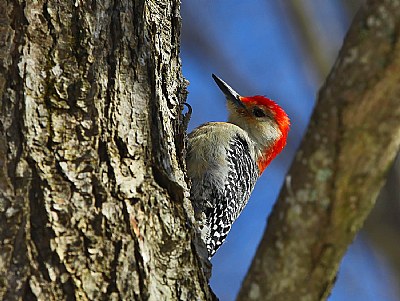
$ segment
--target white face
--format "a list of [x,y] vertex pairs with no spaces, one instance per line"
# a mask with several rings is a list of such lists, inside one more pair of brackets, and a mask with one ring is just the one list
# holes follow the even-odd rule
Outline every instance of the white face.
[[258,151],[262,151],[266,148],[274,144],[282,135],[277,123],[272,112],[267,108],[265,106],[252,104],[246,104],[244,108],[239,107],[228,100],[228,109],[230,113],[228,121],[240,127],[248,133],[250,137],[255,143]]
[[[276,105],[270,100],[262,96],[242,97],[225,82],[221,79],[213,74],[213,77],[219,87],[225,95],[227,99],[227,104],[229,112],[229,122],[238,126],[248,133],[250,139],[254,142],[256,151],[262,153],[267,148],[272,147],[278,139],[282,137],[282,133],[275,118],[275,112],[270,109]],[[267,106],[270,101],[272,106],[272,107]],[[264,101],[257,101],[257,98]],[[266,105],[262,102],[267,101]]]

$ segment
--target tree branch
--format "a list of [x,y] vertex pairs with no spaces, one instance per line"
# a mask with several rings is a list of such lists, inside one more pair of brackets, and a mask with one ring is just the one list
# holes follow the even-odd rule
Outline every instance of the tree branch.
[[237,300],[325,300],[333,286],[340,260],[370,211],[399,148],[400,140],[400,33],[400,1],[367,1],[355,18],[331,73],[321,91],[307,132],[291,168],[284,187],[269,219],[267,228]]

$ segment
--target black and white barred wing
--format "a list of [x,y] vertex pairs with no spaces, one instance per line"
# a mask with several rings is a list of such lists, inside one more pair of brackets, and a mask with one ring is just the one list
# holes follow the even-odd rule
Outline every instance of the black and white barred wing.
[[208,233],[206,243],[210,258],[218,249],[221,246],[230,230],[233,223],[238,217],[247,203],[251,193],[258,178],[259,174],[256,162],[252,159],[248,142],[238,135],[232,138],[227,149],[227,161],[228,169],[223,189],[213,189],[211,195],[213,206],[206,209]]

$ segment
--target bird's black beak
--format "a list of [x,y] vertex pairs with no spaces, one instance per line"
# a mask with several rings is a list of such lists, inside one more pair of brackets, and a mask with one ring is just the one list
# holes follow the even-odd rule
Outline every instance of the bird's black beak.
[[244,108],[246,108],[240,99],[241,97],[238,93],[231,88],[228,84],[218,77],[216,75],[212,74],[213,79],[214,79],[218,86],[222,91],[225,95],[228,100],[232,102],[239,107]]

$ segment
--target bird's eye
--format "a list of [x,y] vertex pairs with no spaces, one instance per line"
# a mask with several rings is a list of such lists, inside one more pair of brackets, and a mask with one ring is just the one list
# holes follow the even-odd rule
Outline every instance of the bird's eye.
[[266,115],[266,114],[261,108],[257,107],[256,106],[253,110],[253,113],[255,117],[265,117]]

